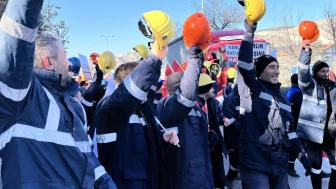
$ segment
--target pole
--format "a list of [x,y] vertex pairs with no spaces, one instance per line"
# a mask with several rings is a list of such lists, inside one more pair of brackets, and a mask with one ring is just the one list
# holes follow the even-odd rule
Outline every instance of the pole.
[[99,37],[104,37],[106,39],[107,47],[107,51],[108,49],[108,38],[111,37],[115,37],[113,36],[108,36],[102,35]]
[[202,12],[204,15],[204,0],[202,0]]

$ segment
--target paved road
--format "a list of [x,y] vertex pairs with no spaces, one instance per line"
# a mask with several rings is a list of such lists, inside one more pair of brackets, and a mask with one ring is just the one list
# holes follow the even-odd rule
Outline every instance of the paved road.
[[[293,189],[312,189],[312,187],[310,183],[310,177],[307,177],[304,175],[305,171],[302,165],[302,164],[297,161],[296,160],[295,167],[296,169],[301,176],[300,178],[294,178],[290,176],[289,175],[289,180],[290,188]],[[241,185],[240,181],[236,180],[235,180],[233,184],[233,185],[232,189],[241,189]],[[323,166],[323,170],[326,172],[330,172],[330,166],[328,163],[324,163]],[[323,189],[328,189],[328,185],[329,179],[323,179]],[[227,169],[228,165],[228,161],[226,160],[225,160],[225,166]],[[0,176],[0,189],[2,189],[2,185],[1,178]],[[0,160],[0,168],[1,166],[1,158]]]
[[[295,163],[295,167],[296,171],[300,174],[301,177],[300,178],[296,178],[289,176],[289,184],[291,189],[312,189],[311,183],[310,181],[310,177],[307,177],[304,175],[305,171],[301,163],[297,161]],[[236,180],[235,180],[233,184],[233,188],[231,189],[242,189],[240,181]],[[323,170],[328,173],[330,173],[330,165],[327,163],[323,163]],[[323,189],[328,189],[328,185],[329,179],[323,179]],[[225,164],[226,162],[225,168],[228,167],[228,161],[225,161]]]

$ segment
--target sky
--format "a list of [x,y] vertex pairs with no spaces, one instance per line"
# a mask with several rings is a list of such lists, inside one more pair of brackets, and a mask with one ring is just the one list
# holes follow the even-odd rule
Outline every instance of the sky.
[[[157,0],[98,0],[94,1],[90,0],[50,0],[51,3],[61,7],[58,13],[57,19],[64,20],[70,28],[68,50],[67,48],[68,57],[78,56],[78,53],[88,56],[93,52],[101,53],[107,50],[107,40],[100,35],[111,36],[115,36],[112,38],[108,38],[108,50],[117,55],[121,53],[130,51],[137,44],[147,44],[148,40],[138,29],[137,23],[142,16],[142,13],[154,10],[160,10],[165,12],[176,22],[183,23],[188,16],[196,12],[190,0],[167,0],[163,1]],[[301,12],[305,13],[302,19],[311,20],[318,20],[322,18],[322,8],[328,4],[329,0],[265,0],[267,5],[267,11],[264,17],[258,24],[258,29],[265,29],[282,25],[278,20],[281,13],[286,9],[293,15],[293,24],[298,25],[296,13]],[[235,3],[240,6],[235,0],[225,0],[229,3]],[[202,0],[193,0],[200,3],[201,5]]]

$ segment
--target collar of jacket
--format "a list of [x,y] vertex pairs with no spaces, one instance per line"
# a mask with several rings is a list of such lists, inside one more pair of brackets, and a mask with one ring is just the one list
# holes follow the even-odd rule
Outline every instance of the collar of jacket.
[[61,76],[62,75],[58,74],[52,70],[36,69],[35,67],[34,71],[34,75],[39,81],[42,85],[44,87],[50,92],[54,94],[61,94],[61,92],[63,96],[75,96],[79,91],[79,85],[75,80],[71,80],[67,86],[66,88],[62,88],[61,85]]
[[270,90],[274,92],[280,92],[281,83],[274,84],[260,79],[258,79],[259,82]]
[[198,96],[197,97],[196,101],[199,107],[202,108],[203,108],[203,107],[205,104],[205,99],[202,98]]

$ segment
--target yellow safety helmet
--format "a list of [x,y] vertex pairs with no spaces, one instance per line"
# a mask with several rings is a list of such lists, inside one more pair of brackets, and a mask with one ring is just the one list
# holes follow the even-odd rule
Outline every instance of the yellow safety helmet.
[[227,78],[230,79],[236,78],[237,74],[237,70],[233,68],[229,68],[226,73]]
[[134,50],[140,54],[142,58],[147,58],[150,52],[147,46],[146,46],[142,44],[140,44],[136,45],[133,49]]
[[209,61],[205,61],[204,60],[203,65],[209,72],[210,67],[212,63]]
[[116,59],[113,53],[109,51],[105,51],[99,56],[98,60],[98,64],[100,69],[106,73],[110,73],[112,69],[113,70],[114,70],[116,66]]
[[212,84],[214,82],[208,74],[202,73],[200,74],[199,83],[199,87],[206,86],[204,85]]
[[211,61],[204,61],[203,66],[207,69],[209,73],[212,73],[213,71],[217,71],[217,75],[216,76],[217,78],[220,77],[221,73],[221,66],[219,64],[210,62]]
[[[144,36],[149,38],[154,39],[158,42],[160,48],[161,48],[168,44],[170,40],[174,37],[175,33],[175,25],[173,21],[169,16],[169,15],[163,12],[158,10],[154,10],[149,12],[143,13],[143,17],[147,25],[147,28],[144,24],[141,19],[138,23],[139,28],[141,32],[142,32]],[[149,31],[146,30],[148,29]]]
[[262,19],[266,12],[266,5],[265,0],[245,0],[245,10],[247,22],[252,25],[253,24],[257,23],[258,21]]

